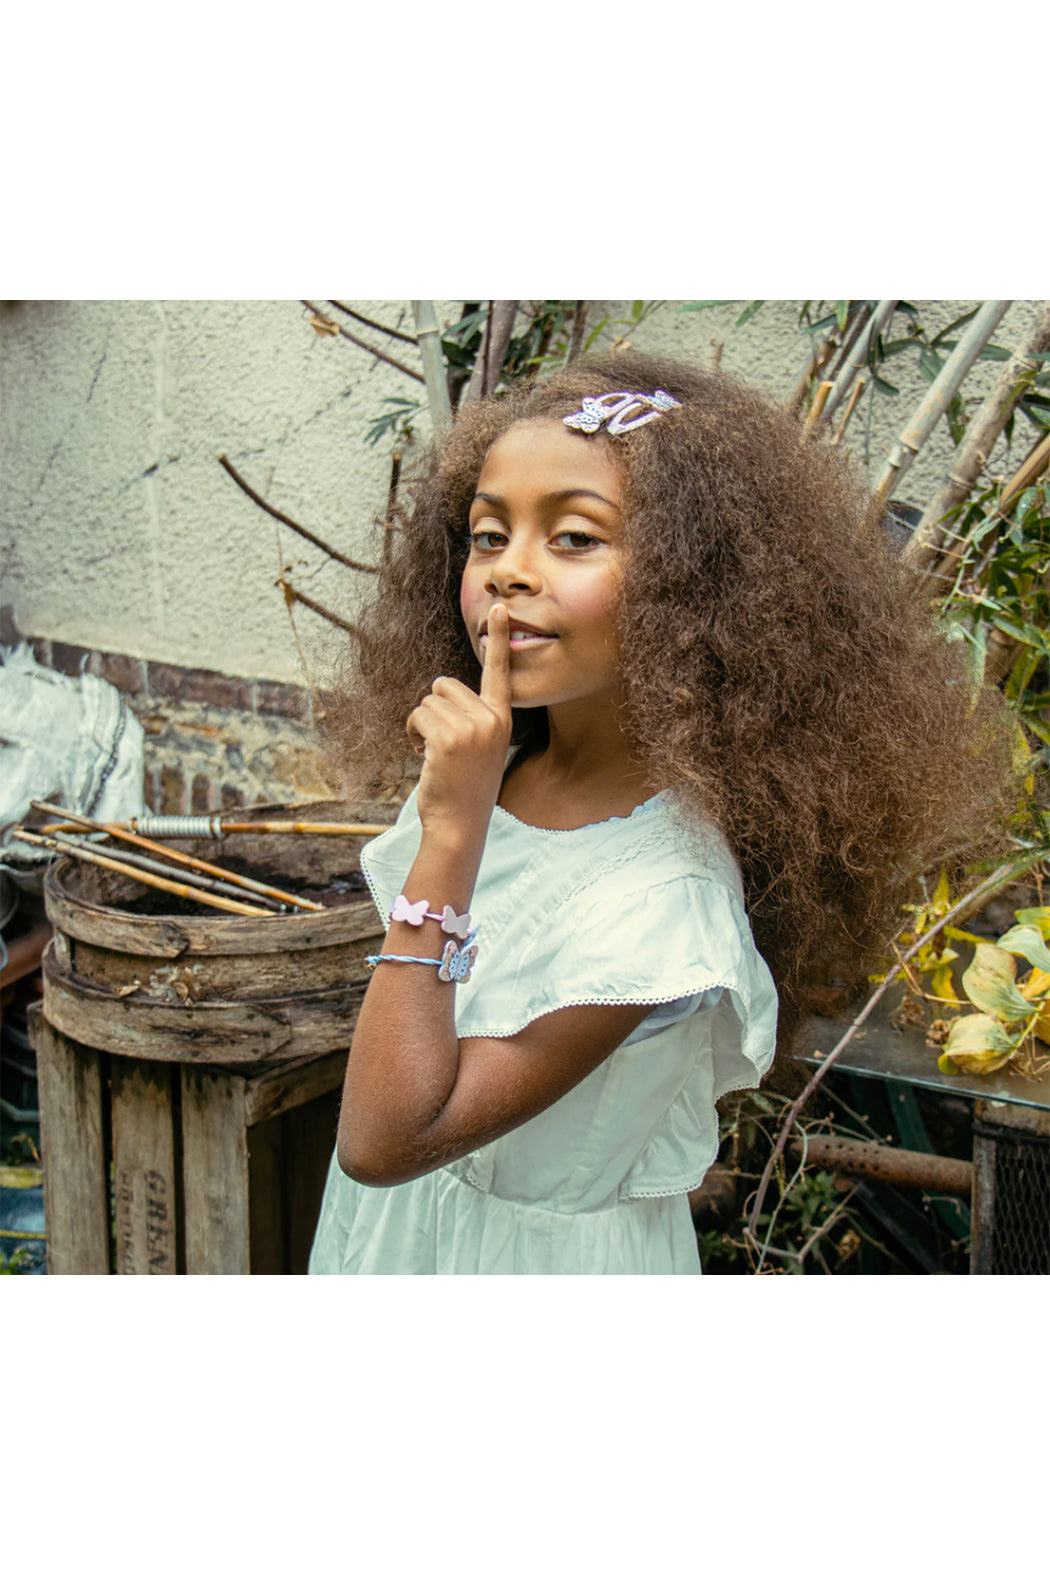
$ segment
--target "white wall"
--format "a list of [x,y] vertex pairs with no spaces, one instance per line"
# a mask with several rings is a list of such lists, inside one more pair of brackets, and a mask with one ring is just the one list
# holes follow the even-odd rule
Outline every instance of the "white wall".
[[[371,582],[337,565],[258,510],[216,462],[223,451],[261,494],[349,555],[374,561],[380,546],[372,522],[386,502],[391,442],[365,447],[367,425],[389,395],[426,398],[419,385],[340,338],[318,337],[299,302],[29,302],[0,306],[0,573],[0,603],[12,603],[22,633],[239,675],[302,682],[304,676],[281,592],[273,584],[282,564],[305,559],[312,577],[297,580],[308,594],[350,616]],[[633,335],[634,346],[697,360],[710,356],[712,339],[724,341],[723,365],[783,398],[793,385],[808,351],[796,325],[797,303],[771,302],[741,330],[732,327],[743,303],[689,315],[670,301]],[[873,471],[925,386],[910,355],[892,363],[903,397],[880,402],[872,441]],[[294,614],[306,660],[316,680],[344,636],[301,607]],[[902,495],[920,503],[951,456],[947,429],[915,463]],[[367,316],[413,329],[407,301],[349,302]],[[1013,346],[1034,314],[1034,302],[1013,305],[997,335],[998,342]],[[917,302],[933,330],[974,302]],[[332,311],[347,327],[418,368],[414,348],[373,335]],[[626,314],[629,303],[591,302],[588,321]],[[970,394],[988,386],[998,366],[981,362],[966,388]],[[1015,449],[1022,455],[1030,431],[1021,419]],[[438,309],[453,322],[460,304],[446,301]],[[417,431],[423,441],[430,427],[424,410]]]

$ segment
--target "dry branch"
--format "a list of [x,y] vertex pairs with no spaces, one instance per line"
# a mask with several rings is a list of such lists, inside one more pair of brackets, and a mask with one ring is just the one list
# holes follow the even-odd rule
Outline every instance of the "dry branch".
[[320,311],[316,304],[308,300],[301,300],[301,304],[306,307],[323,323],[356,346],[365,350],[377,359],[391,366],[417,381],[424,383],[423,375],[394,358],[368,344]]
[[217,460],[246,495],[269,515],[287,526],[335,560],[357,571],[367,573],[378,573],[378,567],[361,563],[343,554],[322,539],[264,500],[238,472],[225,454],[220,454]]
[[417,339],[413,336],[391,327],[375,322],[352,309],[342,302],[331,299],[328,303],[360,323],[413,346],[417,346]]
[[356,634],[356,626],[300,591],[282,574],[274,583],[282,588],[286,604],[290,608],[292,604],[298,602],[349,634]]
[[463,405],[484,398],[497,388],[519,305],[516,300],[489,300],[488,313],[483,339],[462,401]]

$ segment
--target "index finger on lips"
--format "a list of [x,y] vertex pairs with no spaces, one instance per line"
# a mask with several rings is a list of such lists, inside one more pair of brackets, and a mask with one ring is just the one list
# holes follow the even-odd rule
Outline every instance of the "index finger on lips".
[[480,697],[494,710],[502,714],[510,712],[510,644],[509,615],[503,603],[496,603],[490,611],[487,622],[487,636],[480,686]]

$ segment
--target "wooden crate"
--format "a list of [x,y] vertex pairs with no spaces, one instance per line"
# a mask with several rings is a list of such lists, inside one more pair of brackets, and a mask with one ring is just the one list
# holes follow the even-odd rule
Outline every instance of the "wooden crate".
[[226,1070],[189,1063],[153,1062],[114,1055],[73,1041],[48,1022],[40,1005],[29,1011],[30,1036],[38,1061],[48,1274],[305,1274],[326,1174],[334,1145],[346,1051],[331,1052],[266,1070]]

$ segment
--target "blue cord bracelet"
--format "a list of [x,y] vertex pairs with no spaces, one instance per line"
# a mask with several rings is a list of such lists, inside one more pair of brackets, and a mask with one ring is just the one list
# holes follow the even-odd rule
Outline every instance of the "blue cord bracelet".
[[474,941],[477,931],[473,929],[465,939],[463,945],[458,947],[453,940],[448,941],[440,958],[421,957],[387,953],[367,955],[363,960],[366,966],[373,971],[380,963],[390,961],[408,963],[416,963],[438,967],[440,979],[445,982],[464,982],[469,979],[478,952]]

